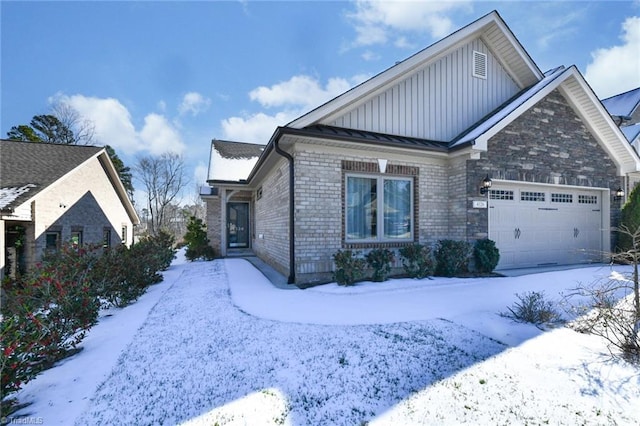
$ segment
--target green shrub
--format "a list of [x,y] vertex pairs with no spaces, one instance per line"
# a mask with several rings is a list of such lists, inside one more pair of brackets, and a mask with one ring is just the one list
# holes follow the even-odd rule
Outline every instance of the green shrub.
[[430,247],[416,243],[400,248],[399,251],[404,269],[409,276],[413,278],[417,278],[421,279],[433,275],[435,268],[435,262],[432,251]]
[[2,307],[1,341],[0,346],[2,353],[2,398],[15,391],[53,363],[69,354],[82,340],[89,329],[96,323],[100,304],[98,299],[91,289],[87,274],[96,258],[95,254],[65,246],[60,251],[47,255],[40,266],[18,279],[7,279],[3,284],[6,300]]
[[191,216],[187,225],[187,231],[184,237],[184,240],[187,246],[185,256],[187,259],[192,261],[198,259],[211,260],[215,258],[215,250],[209,245],[209,241],[206,234],[206,227],[202,220],[193,216]]
[[385,249],[380,248],[369,251],[365,256],[367,263],[373,270],[372,281],[381,282],[386,280],[391,270],[391,264],[394,260],[395,256],[393,252],[385,248]]
[[451,277],[468,272],[468,266],[471,256],[471,244],[465,241],[445,240],[438,241],[435,252],[436,266],[435,274],[439,276]]
[[483,273],[491,273],[496,267],[500,258],[499,250],[496,246],[494,241],[489,239],[482,239],[475,242],[473,253],[477,271]]
[[357,254],[349,250],[340,250],[333,255],[336,269],[334,273],[334,278],[339,285],[353,285],[356,281],[362,277],[366,263],[364,259],[357,257]]
[[519,301],[514,303],[512,307],[507,308],[509,312],[500,314],[519,322],[525,322],[539,325],[549,323],[555,323],[561,321],[561,315],[554,309],[553,304],[545,299],[544,292],[528,292],[523,295],[515,294]]

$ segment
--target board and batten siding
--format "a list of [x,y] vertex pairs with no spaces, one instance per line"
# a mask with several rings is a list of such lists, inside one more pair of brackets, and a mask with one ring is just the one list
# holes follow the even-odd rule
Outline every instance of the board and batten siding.
[[[508,74],[481,39],[476,39],[420,69],[382,93],[366,101],[329,124],[333,126],[442,141],[450,141],[521,90]],[[487,55],[487,79],[473,77],[473,51],[477,51]]]

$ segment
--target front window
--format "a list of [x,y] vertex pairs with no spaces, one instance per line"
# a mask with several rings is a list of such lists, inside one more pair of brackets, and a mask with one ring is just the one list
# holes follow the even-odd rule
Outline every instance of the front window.
[[412,179],[377,176],[346,176],[346,241],[391,241],[412,240],[413,230]]
[[73,248],[77,250],[82,246],[83,242],[83,236],[82,231],[72,231],[70,241]]

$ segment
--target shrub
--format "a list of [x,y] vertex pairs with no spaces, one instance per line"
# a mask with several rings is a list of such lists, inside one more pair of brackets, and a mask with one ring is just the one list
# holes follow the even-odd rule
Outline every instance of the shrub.
[[433,274],[435,267],[435,263],[432,252],[430,247],[416,243],[401,248],[399,251],[404,269],[409,276],[413,278],[417,278],[421,279],[429,276]]
[[358,279],[362,277],[365,265],[365,260],[356,256],[358,255],[350,250],[340,250],[333,255],[334,260],[336,267],[334,274],[334,278],[339,285],[353,285]]
[[476,269],[482,273],[491,273],[496,267],[499,261],[500,257],[499,251],[493,240],[487,239],[480,240],[477,240],[475,244],[473,253],[475,262]]
[[507,308],[509,312],[500,315],[511,318],[519,322],[525,322],[538,325],[550,323],[556,323],[562,320],[561,316],[555,309],[552,302],[546,300],[543,292],[532,292],[528,292],[523,295],[515,294],[519,301],[514,303],[512,307]]
[[145,257],[136,257],[136,251],[123,246],[119,246],[104,251],[90,272],[89,276],[93,289],[103,302],[105,306],[123,307],[135,301],[145,292],[149,285],[162,277],[145,264]]
[[206,227],[202,220],[193,216],[191,216],[187,225],[187,231],[184,237],[185,242],[187,246],[185,256],[187,259],[192,261],[198,259],[211,260],[215,258],[215,253],[213,248],[209,245],[209,241],[206,234]]
[[372,280],[376,282],[381,282],[386,280],[391,270],[391,264],[394,260],[395,256],[393,252],[387,249],[383,249],[374,249],[367,253],[365,257],[368,265],[374,270]]
[[3,285],[3,289],[6,293],[6,302],[2,307],[1,349],[3,354],[2,363],[2,397],[18,390],[22,384],[34,378],[38,373],[65,356],[79,344],[87,332],[97,321],[99,306],[98,298],[91,290],[87,274],[97,256],[82,250],[76,250],[69,246],[63,246],[60,251],[47,255],[40,266],[19,279],[7,279]]
[[471,257],[471,244],[465,241],[445,240],[438,241],[435,252],[436,266],[435,274],[439,276],[451,277],[468,272],[468,264]]

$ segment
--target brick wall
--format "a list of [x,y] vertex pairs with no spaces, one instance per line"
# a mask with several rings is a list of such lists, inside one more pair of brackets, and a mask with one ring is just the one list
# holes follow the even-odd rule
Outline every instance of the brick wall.
[[262,259],[287,277],[289,273],[289,166],[287,161],[283,158],[270,172],[268,176],[262,181],[257,189],[261,189],[261,199],[255,199],[253,211],[255,215],[254,238],[252,247],[255,253]]
[[61,242],[67,242],[71,237],[71,232],[75,230],[82,231],[84,244],[101,244],[103,239],[103,231],[108,228],[111,232],[111,245],[122,243],[121,235],[122,227],[126,225],[127,231],[126,241],[129,245],[133,240],[133,225],[117,194],[98,159],[94,158],[49,187],[37,196],[35,201],[33,234],[34,238],[33,248],[34,257],[28,257],[29,266],[40,258],[45,248],[47,230],[60,232]]
[[206,206],[206,217],[205,221],[207,230],[207,236],[210,246],[214,248],[216,254],[219,255],[222,251],[222,242],[221,233],[223,229],[222,222],[221,208],[222,200],[221,196],[216,196],[212,197],[208,197],[204,199]]
[[344,244],[344,173],[378,174],[378,158],[388,159],[386,174],[392,176],[412,176],[414,180],[414,214],[416,222],[416,239],[422,242],[432,242],[445,237],[449,228],[449,205],[447,199],[447,165],[445,160],[422,160],[416,157],[392,155],[373,151],[358,152],[351,150],[331,149],[312,145],[298,144],[294,155],[296,175],[295,187],[296,205],[295,219],[296,227],[296,282],[304,284],[331,280],[334,266],[332,257],[339,249],[350,248],[363,252],[376,247],[389,247],[394,250],[403,245],[398,243],[366,244]]

